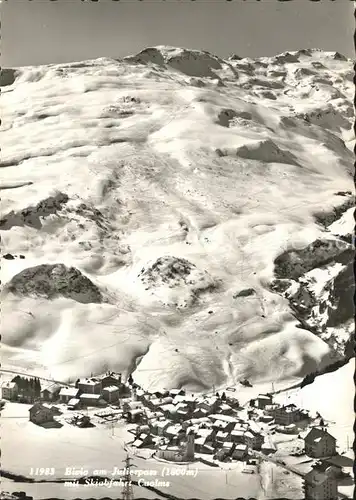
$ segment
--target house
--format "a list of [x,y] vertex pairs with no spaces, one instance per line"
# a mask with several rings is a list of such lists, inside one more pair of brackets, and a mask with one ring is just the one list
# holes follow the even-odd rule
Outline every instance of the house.
[[269,423],[273,421],[274,421],[274,417],[270,415],[260,415],[258,418],[259,421],[265,423]]
[[264,395],[265,394],[261,394],[257,396],[258,397],[254,400],[254,406],[260,409],[266,409],[264,408],[268,405],[272,405],[272,396],[268,394]]
[[157,457],[165,460],[177,462],[185,460],[184,459],[184,452],[180,447],[176,446],[170,446],[164,445],[159,448],[156,452]]
[[77,398],[77,397],[79,393],[79,389],[71,387],[66,387],[68,388],[62,388],[59,393],[59,399],[60,403],[68,403],[69,400],[73,398]]
[[238,444],[244,444],[245,442],[245,431],[243,430],[233,430],[230,435],[231,441]]
[[174,398],[177,396],[183,396],[185,395],[185,391],[182,389],[171,389],[169,392],[169,393],[173,399]]
[[185,434],[183,429],[181,425],[179,424],[175,424],[169,426],[164,429],[163,434],[165,436],[174,444],[179,444],[181,437]]
[[103,399],[109,403],[114,403],[118,402],[119,398],[120,390],[118,386],[113,385],[111,386],[105,386],[102,390],[102,395]]
[[176,406],[171,403],[169,403],[161,406],[161,409],[166,418],[172,418],[173,416],[177,411]]
[[264,441],[264,437],[259,433],[254,433],[249,430],[249,431],[245,432],[244,436],[245,444],[251,449],[260,450]]
[[228,396],[226,399],[226,404],[227,404],[233,409],[238,410],[240,406],[239,403],[238,399],[234,396]]
[[202,402],[198,403],[198,408],[202,408],[207,410],[210,413],[217,411],[220,401],[219,397],[213,396],[209,398],[207,398]]
[[[229,421],[225,419],[218,418],[214,418],[217,416],[215,415],[210,415],[209,418],[213,421],[212,425],[213,429],[222,431],[230,433],[234,428],[236,424],[236,419],[231,420]],[[222,415],[218,415],[218,417],[227,417],[229,416]]]
[[53,422],[54,420],[54,416],[56,412],[49,407],[43,405],[43,404],[39,403],[35,403],[29,410],[29,420],[34,423],[38,425],[40,425],[49,422]]
[[195,409],[192,414],[192,418],[203,418],[207,416],[209,411],[203,408],[199,407]]
[[137,408],[139,409],[134,409],[127,412],[127,421],[130,423],[141,423],[145,421],[145,415],[143,409],[141,409]]
[[152,427],[152,432],[157,435],[160,436],[161,436],[164,434],[164,430],[170,426],[171,424],[170,420],[164,420],[160,421],[157,421]]
[[[99,402],[101,399],[101,398],[100,394],[88,393],[89,394],[85,393],[79,396],[80,402],[83,406],[99,406]],[[104,401],[105,403],[107,402],[105,401]]]
[[222,446],[222,450],[224,450],[228,452],[228,454],[227,456],[231,457],[235,449],[235,444],[231,442],[225,441]]
[[304,439],[305,453],[309,456],[315,458],[330,457],[336,454],[336,439],[325,430],[322,428],[317,427],[313,427]]
[[246,444],[235,444],[234,450],[233,450],[232,454],[232,458],[238,460],[244,460],[248,453],[248,448]]
[[214,457],[214,459],[218,460],[223,462],[224,461],[229,458],[229,450],[225,449],[219,449],[216,453]]
[[264,414],[266,415],[270,415],[274,417],[276,410],[281,407],[280,406],[279,404],[273,404],[269,405],[266,405],[264,409]]
[[305,500],[336,500],[338,497],[337,479],[330,472],[326,471],[321,471],[314,467],[311,471],[304,476],[304,484]]
[[137,389],[136,392],[136,400],[141,401],[142,401],[145,394],[144,390],[142,389]]
[[69,410],[74,410],[79,408],[80,404],[80,399],[76,398],[73,398],[69,400],[67,405]]
[[57,399],[61,389],[57,384],[52,384],[47,387],[42,389],[40,395],[41,399],[45,401],[54,401]]
[[152,440],[150,436],[146,434],[142,433],[137,438],[131,445],[137,448],[140,448],[148,445],[151,444]]
[[230,436],[228,432],[218,431],[216,434],[216,440],[218,444],[222,444],[230,439]]
[[18,390],[18,385],[14,382],[3,382],[1,385],[1,395],[2,399],[4,399],[12,401],[16,400],[19,391]]
[[218,412],[219,410],[221,414],[226,415],[231,415],[233,413],[233,409],[228,404],[224,403],[222,403],[218,408]]
[[169,396],[167,396],[162,398],[161,403],[163,405],[172,404],[173,402],[173,398]]
[[141,408],[143,406],[141,401],[132,401],[128,399],[122,405],[122,407],[125,412],[136,409]]
[[204,449],[207,444],[208,440],[209,439],[205,436],[199,436],[195,441],[195,449],[197,453],[204,453]]
[[107,388],[105,387],[115,386],[119,388],[123,385],[122,382],[122,378],[121,373],[115,373],[111,371],[110,371],[100,377],[98,377],[101,382],[101,385],[102,389]]
[[331,460],[321,460],[316,462],[312,467],[320,472],[327,472],[330,477],[341,478],[343,477],[343,472],[342,467],[341,465],[337,463],[333,463],[333,459],[329,459]]
[[235,426],[237,422],[237,418],[234,416],[217,413],[218,414],[211,414],[209,415],[209,419],[215,421],[220,421],[232,424],[234,426]]
[[264,454],[268,455],[277,451],[276,447],[270,438],[266,437],[264,440],[264,441],[261,446],[261,450]]
[[147,406],[153,411],[157,410],[158,409],[162,406],[162,399],[154,397],[155,398],[151,398],[148,402],[147,400]]
[[141,425],[137,427],[136,432],[136,434],[137,438],[140,434],[144,434],[149,435],[151,432],[150,426],[146,424],[145,425]]
[[205,444],[207,445],[204,445],[201,451],[201,453],[208,454],[214,454],[215,452],[215,448],[213,446],[209,445]]
[[289,404],[289,405],[278,407],[274,410],[274,417],[276,425],[284,425],[286,426],[302,420],[303,416],[299,408],[298,408],[293,404]]
[[100,394],[102,389],[102,382],[100,379],[94,378],[87,378],[83,379],[80,379],[78,383],[78,388],[82,394]]

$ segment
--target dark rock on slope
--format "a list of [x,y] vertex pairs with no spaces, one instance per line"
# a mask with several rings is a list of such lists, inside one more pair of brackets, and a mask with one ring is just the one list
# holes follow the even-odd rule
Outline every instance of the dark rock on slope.
[[344,264],[348,264],[352,260],[354,252],[352,245],[340,239],[336,240],[328,239],[322,240],[318,239],[304,248],[299,250],[290,250],[285,252],[276,258],[274,262],[275,266],[274,272],[277,278],[298,279],[299,277],[315,268],[322,267],[334,261]]
[[58,264],[48,265],[45,264],[25,269],[13,277],[10,282],[6,285],[6,290],[16,295],[38,297],[49,299],[54,299],[60,297],[69,298],[81,303],[99,303],[103,301],[100,291],[96,285],[95,285],[77,269],[73,267],[67,267],[59,262]]
[[23,226],[25,225],[39,229],[43,226],[40,217],[46,217],[52,214],[55,214],[62,209],[63,205],[69,201],[69,197],[64,193],[59,192],[55,195],[47,198],[38,203],[36,206],[29,207],[19,212],[12,211],[0,220],[0,230],[8,230],[15,226]]

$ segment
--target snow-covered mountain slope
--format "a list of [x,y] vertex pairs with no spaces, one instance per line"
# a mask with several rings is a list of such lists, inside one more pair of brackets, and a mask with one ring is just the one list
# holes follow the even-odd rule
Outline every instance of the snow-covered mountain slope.
[[[3,251],[2,266],[2,363],[46,370],[58,379],[111,369],[134,372],[134,379],[149,389],[184,385],[195,390],[234,384],[244,378],[263,383],[301,377],[343,356],[352,309],[339,304],[338,291],[351,267],[352,197],[353,144],[352,63],[339,54],[308,49],[255,60],[233,56],[225,61],[208,53],[160,46],[120,60],[100,59],[77,63],[8,69],[2,72],[2,207],[1,224]],[[312,304],[301,310],[301,301],[285,290],[294,285],[294,294],[305,293]],[[77,277],[74,296],[71,279]],[[340,307],[342,322],[335,321]]]

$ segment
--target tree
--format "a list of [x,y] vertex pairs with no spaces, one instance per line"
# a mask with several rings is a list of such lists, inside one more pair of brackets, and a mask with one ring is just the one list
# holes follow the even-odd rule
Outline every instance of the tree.
[[131,385],[133,384],[133,379],[131,373],[128,378],[128,384]]
[[226,401],[226,396],[225,392],[223,392],[221,398],[223,401]]

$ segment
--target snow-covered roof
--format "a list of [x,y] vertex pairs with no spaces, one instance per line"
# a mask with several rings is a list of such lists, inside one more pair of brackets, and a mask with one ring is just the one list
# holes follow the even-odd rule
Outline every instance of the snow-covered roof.
[[181,389],[171,389],[169,392],[170,394],[175,395],[179,395],[182,391]]
[[226,410],[230,410],[232,409],[231,406],[227,405],[229,404],[224,403],[220,405],[220,409],[223,410],[228,411]]
[[162,411],[176,412],[174,411],[176,411],[176,407],[171,403],[167,403],[169,404],[165,404],[161,406]]
[[222,446],[222,447],[226,449],[230,449],[234,447],[234,443],[230,442],[227,442],[225,441]]
[[238,422],[238,420],[236,416],[232,416],[220,414],[212,414],[208,416],[210,417],[209,418],[213,420],[218,420],[229,423],[233,422],[234,423]]
[[257,397],[258,400],[267,400],[271,401],[272,400],[272,396],[263,394],[259,394]]
[[320,440],[325,439],[331,439],[334,441],[336,441],[334,437],[325,430],[321,429],[322,428],[313,427],[310,431],[305,437],[304,439],[306,443],[311,444],[320,442]]
[[134,410],[130,410],[129,413],[132,415],[136,415],[141,414],[143,413],[143,409],[132,409]]
[[168,426],[172,423],[168,420],[161,420],[163,421],[158,421],[154,424],[158,427],[163,429],[164,428],[167,426]]
[[2,382],[1,385],[2,388],[15,389],[17,386],[18,385],[14,382],[7,381],[9,382]]
[[115,392],[119,391],[119,388],[116,386],[108,386],[104,388],[103,389],[103,393],[104,391],[109,392]]
[[195,439],[195,444],[200,445],[204,445],[207,440],[207,436],[201,436]]
[[70,399],[68,402],[68,406],[76,405],[80,403],[80,399],[74,398]]
[[79,396],[80,399],[94,399],[98,400],[100,399],[100,395],[99,394],[95,394],[85,393]]
[[88,379],[81,379],[79,380],[79,384],[84,385],[94,386],[100,384],[100,380],[94,379],[95,378],[92,378]]
[[60,391],[59,395],[62,396],[69,396],[74,397],[78,394],[79,390],[80,389],[74,388],[62,388]]
[[245,431],[243,430],[234,430],[231,432],[231,436],[243,436],[245,433]]
[[176,425],[171,425],[167,428],[165,432],[173,435],[177,435],[182,429],[182,426],[179,424],[174,424]]

